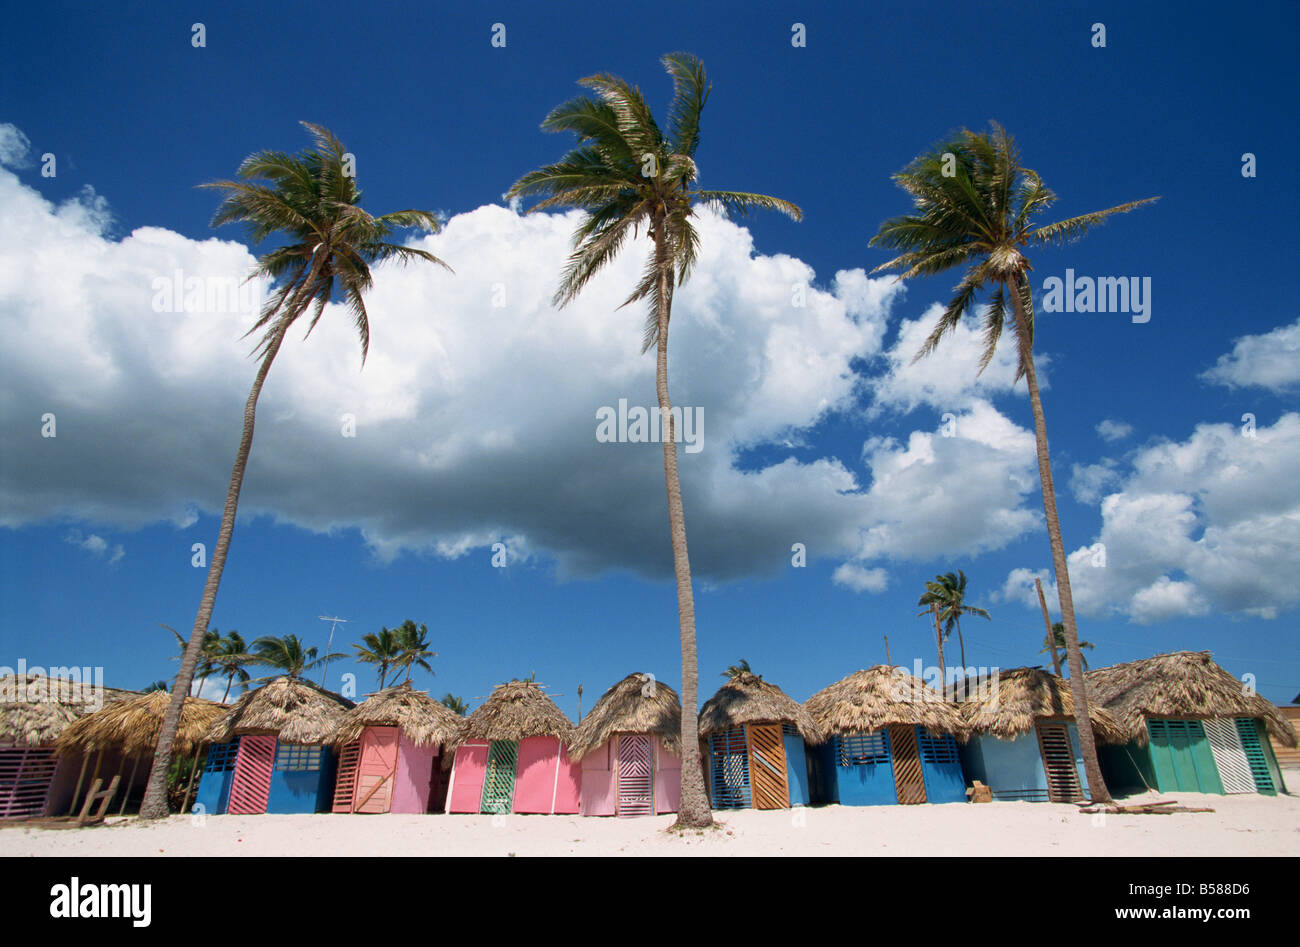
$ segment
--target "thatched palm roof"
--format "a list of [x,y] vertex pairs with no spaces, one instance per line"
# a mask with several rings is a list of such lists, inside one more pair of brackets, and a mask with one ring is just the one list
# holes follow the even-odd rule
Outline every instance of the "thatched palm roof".
[[[150,755],[155,751],[163,717],[172,696],[167,691],[153,691],[139,696],[110,703],[99,711],[85,715],[68,726],[59,737],[56,746],[60,754],[105,749],[117,750],[128,756]],[[174,746],[179,755],[188,755],[198,746],[208,742],[207,735],[213,724],[225,715],[229,708],[217,702],[187,696],[184,703]]]
[[878,665],[854,673],[814,694],[804,705],[819,727],[828,734],[866,733],[893,725],[920,725],[934,732],[964,736],[966,728],[958,706],[944,700],[941,694],[902,668]]
[[653,734],[660,737],[665,748],[675,753],[680,753],[681,709],[680,697],[673,689],[643,673],[633,673],[607,690],[578,725],[570,744],[570,758],[576,761],[617,734]]
[[337,746],[349,744],[359,739],[366,728],[372,726],[396,727],[417,746],[444,746],[452,740],[462,722],[462,718],[426,693],[413,689],[409,681],[371,694],[361,703],[344,714],[328,742]]
[[208,735],[211,742],[223,743],[236,736],[253,733],[275,733],[280,742],[295,744],[320,744],[325,742],[340,723],[345,712],[354,706],[353,702],[308,681],[286,677],[279,677],[260,688],[249,691],[240,697],[224,716],[214,723]]
[[574,731],[572,722],[535,682],[513,680],[496,686],[487,700],[468,717],[463,719],[449,749],[455,749],[468,740],[486,740],[519,741],[527,737],[540,736],[554,736],[566,744],[571,741]]
[[33,674],[9,675],[0,678],[0,745],[35,747],[50,746],[71,723],[102,706],[97,700],[101,695],[104,705],[136,695],[140,692],[104,687],[99,693],[92,684]]
[[[1075,719],[1074,703],[1069,682],[1040,667],[1023,667],[997,671],[991,680],[974,682],[973,695],[959,707],[971,733],[992,735],[1004,739],[1010,739],[1032,731],[1037,719]],[[1113,713],[1102,706],[1100,701],[1094,699],[1089,702],[1089,716],[1096,739],[1103,743],[1122,743],[1129,739]]]
[[787,695],[777,686],[750,672],[742,672],[725,683],[704,706],[699,715],[699,734],[702,739],[715,732],[724,731],[749,723],[788,723],[794,725],[807,744],[817,744],[825,741],[825,734],[806,709]]
[[1297,746],[1297,735],[1291,724],[1271,702],[1255,693],[1247,693],[1243,683],[1215,662],[1208,651],[1184,652],[1164,654],[1086,672],[1085,680],[1090,690],[1118,719],[1128,738],[1145,745],[1148,739],[1145,717],[1162,717],[1201,719],[1220,717],[1262,718],[1274,739],[1290,747]]

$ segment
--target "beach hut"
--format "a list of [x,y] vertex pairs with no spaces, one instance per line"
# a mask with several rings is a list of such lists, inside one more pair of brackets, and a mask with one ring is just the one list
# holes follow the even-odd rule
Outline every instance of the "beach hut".
[[244,694],[209,731],[210,745],[194,807],[212,814],[309,813],[331,811],[337,754],[325,743],[354,703],[303,679],[282,677]]
[[487,700],[462,722],[450,748],[451,774],[445,811],[452,813],[490,813],[577,814],[580,801],[581,764],[571,761],[566,750],[574,731],[572,723],[536,682],[514,680],[496,686]]
[[1277,708],[1212,660],[1210,652],[1174,652],[1085,672],[1088,691],[1115,715],[1124,733],[1124,743],[1099,748],[1099,758],[1108,787],[1116,791],[1152,789],[1162,792],[1251,793],[1275,794],[1286,789],[1270,744],[1270,735],[1286,746],[1297,746],[1296,731]]
[[83,716],[113,702],[139,694],[134,691],[99,686],[90,682],[26,673],[0,677],[0,822],[72,814],[97,777],[117,772],[122,761],[112,750],[98,751],[93,755],[58,755],[56,741],[66,728]]
[[[1293,745],[1288,745],[1270,731],[1269,736],[1273,751],[1280,767],[1296,768],[1300,766],[1300,747]],[[1289,721],[1293,729],[1300,729],[1300,704],[1293,702],[1292,704],[1279,706],[1279,710]]]
[[579,812],[587,816],[639,816],[677,812],[680,795],[681,758],[680,754],[681,700],[673,689],[645,674],[635,672],[613,686],[598,700],[577,727],[569,748],[570,759],[581,764],[581,794]]
[[334,813],[428,813],[437,795],[442,747],[452,741],[463,718],[406,682],[371,694],[363,702],[345,713],[328,742],[340,753],[332,807]]
[[[59,757],[88,758],[91,754],[107,752],[120,761],[119,776],[129,766],[129,773],[119,788],[120,799],[119,814],[126,811],[128,801],[134,799],[137,806],[142,797],[159,736],[163,717],[171,699],[170,692],[153,691],[108,703],[101,709],[83,716],[66,727],[55,743]],[[207,744],[209,730],[230,709],[223,704],[188,696],[184,702],[173,747],[176,759],[191,758],[197,770],[199,755]]]
[[[971,697],[959,706],[967,726],[967,741],[958,748],[967,780],[978,780],[991,788],[994,800],[1071,802],[1083,799],[1089,791],[1075,720],[1075,712],[1069,682],[1037,666],[1000,670],[993,676],[975,681]],[[1123,731],[1114,715],[1094,700],[1089,705],[1089,717],[1097,744],[1123,742]]]
[[820,743],[824,737],[806,710],[775,685],[750,672],[741,672],[727,681],[704,706],[699,715],[699,731],[703,751],[709,761],[708,788],[713,809],[741,808],[778,809],[810,803],[806,745]]
[[813,695],[804,705],[819,729],[827,734],[827,741],[815,751],[813,769],[816,802],[865,805],[965,802],[965,781],[955,738],[965,732],[959,707],[902,668],[881,665],[857,671]]

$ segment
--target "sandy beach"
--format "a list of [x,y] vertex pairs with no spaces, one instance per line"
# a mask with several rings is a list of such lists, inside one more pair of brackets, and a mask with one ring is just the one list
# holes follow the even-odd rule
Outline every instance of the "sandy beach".
[[1075,856],[1300,856],[1300,796],[1178,794],[1174,796],[1143,795],[1122,800],[1128,804],[1174,798],[1180,805],[1213,807],[1214,813],[1107,816],[1080,814],[1072,804],[1010,803],[861,807],[832,806],[782,811],[740,810],[716,814],[719,828],[701,833],[669,834],[672,816],[631,819],[538,816],[285,815],[173,817],[161,823],[143,824],[133,819],[112,819],[100,826],[78,830],[46,830],[13,826],[0,830],[0,856],[414,856],[570,856],[769,856],[1052,855]]

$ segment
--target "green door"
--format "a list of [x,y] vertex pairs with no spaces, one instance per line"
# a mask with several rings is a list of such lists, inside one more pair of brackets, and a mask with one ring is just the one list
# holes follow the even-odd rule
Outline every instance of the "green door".
[[1276,795],[1277,791],[1275,787],[1259,729],[1254,719],[1238,717],[1235,721],[1258,793]]
[[1148,719],[1147,723],[1150,742],[1150,752],[1159,792],[1183,791],[1223,794],[1223,789],[1203,726],[1199,720]]
[[513,741],[491,741],[488,762],[484,780],[481,804],[481,813],[507,813],[511,812],[517,757],[518,744]]

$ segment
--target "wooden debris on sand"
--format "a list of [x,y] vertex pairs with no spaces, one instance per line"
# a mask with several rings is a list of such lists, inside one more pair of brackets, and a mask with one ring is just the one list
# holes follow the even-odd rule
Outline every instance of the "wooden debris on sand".
[[1112,814],[1167,814],[1176,812],[1211,813],[1217,810],[1206,807],[1190,807],[1177,805],[1176,800],[1165,801],[1135,805],[1126,805],[1114,804],[1102,806],[1089,803],[1081,803],[1079,812],[1089,814],[1101,813]]

